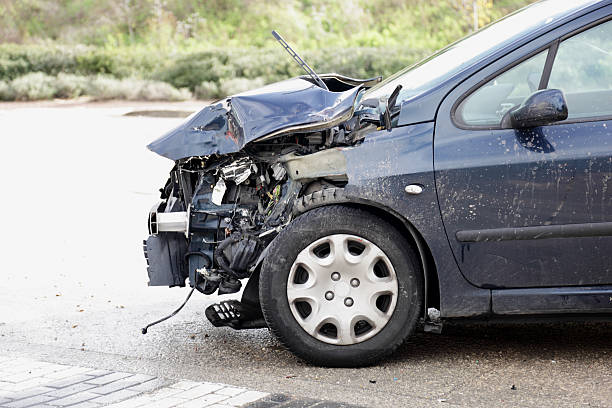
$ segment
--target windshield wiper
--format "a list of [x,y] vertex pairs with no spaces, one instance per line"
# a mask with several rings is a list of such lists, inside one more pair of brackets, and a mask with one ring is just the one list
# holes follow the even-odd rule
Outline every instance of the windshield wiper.
[[314,80],[315,84],[326,90],[329,90],[325,83],[323,81],[311,67],[294,51],[280,35],[280,34],[273,29],[272,34],[273,36],[290,55],[310,76]]
[[384,116],[384,125],[387,130],[391,130],[392,125],[391,122],[391,111],[395,106],[397,99],[402,88],[401,84],[397,86],[389,97],[387,103],[383,116]]

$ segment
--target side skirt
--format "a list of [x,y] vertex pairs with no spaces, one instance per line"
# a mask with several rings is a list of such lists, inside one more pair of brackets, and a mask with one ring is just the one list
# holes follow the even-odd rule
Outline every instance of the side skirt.
[[492,312],[497,315],[553,314],[562,313],[612,313],[612,286],[595,286],[591,287],[572,287],[516,289],[492,290]]

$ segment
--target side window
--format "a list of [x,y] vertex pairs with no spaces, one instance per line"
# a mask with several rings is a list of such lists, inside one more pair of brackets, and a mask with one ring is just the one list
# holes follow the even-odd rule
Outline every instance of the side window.
[[551,73],[548,88],[553,89],[561,89],[564,93],[568,108],[568,120],[612,116],[612,21],[608,21],[578,34],[560,43]]
[[456,119],[465,125],[486,127],[499,125],[503,116],[508,110],[522,102],[528,96],[537,90],[543,71],[548,51],[545,50],[509,69],[480,87],[461,102],[456,111]]

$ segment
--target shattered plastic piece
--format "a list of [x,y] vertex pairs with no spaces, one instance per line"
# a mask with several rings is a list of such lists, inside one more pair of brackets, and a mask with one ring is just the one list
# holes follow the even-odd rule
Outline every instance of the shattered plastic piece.
[[211,199],[212,203],[218,206],[222,205],[221,204],[227,188],[225,182],[223,178],[219,178],[213,190]]
[[273,172],[273,176],[277,181],[281,181],[285,176],[286,175],[286,171],[284,167],[279,163],[275,163],[275,164],[271,166],[271,168]]
[[234,181],[237,185],[242,183],[248,179],[252,173],[252,169],[253,165],[247,158],[238,160],[227,166],[221,169],[222,174],[224,179],[230,181]]
[[251,173],[250,169],[248,169],[242,173],[238,176],[236,177],[235,182],[236,184],[240,184],[245,181],[247,180]]
[[264,237],[272,233],[276,232],[280,232],[280,231],[282,228],[282,226],[278,226],[278,227],[265,231],[259,234],[259,238]]
[[222,277],[218,274],[211,273],[207,268],[203,267],[203,268],[196,269],[196,273],[199,273],[204,280],[212,282],[217,282],[221,281]]
[[431,321],[435,322],[439,322],[440,320],[440,312],[438,309],[434,308],[428,308],[427,313],[428,316]]

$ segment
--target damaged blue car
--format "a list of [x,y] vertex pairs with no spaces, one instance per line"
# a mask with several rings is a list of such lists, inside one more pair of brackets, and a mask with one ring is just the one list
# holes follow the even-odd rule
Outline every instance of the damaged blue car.
[[355,79],[336,74],[318,75],[275,33],[277,39],[308,74],[223,99],[197,112],[178,127],[147,146],[176,164],[149,216],[150,235],[144,244],[150,286],[188,286],[204,295],[242,293],[240,300],[228,300],[209,306],[204,313],[214,326],[238,329],[269,328],[291,352],[316,365],[350,367],[372,364],[389,355],[418,329],[439,333],[445,321],[459,318],[504,319],[510,318],[609,319],[612,313],[612,0],[544,0],[524,8],[388,78]]

